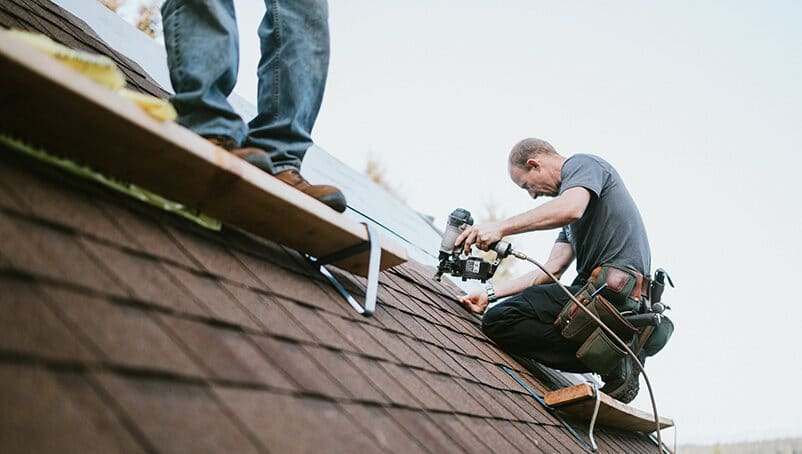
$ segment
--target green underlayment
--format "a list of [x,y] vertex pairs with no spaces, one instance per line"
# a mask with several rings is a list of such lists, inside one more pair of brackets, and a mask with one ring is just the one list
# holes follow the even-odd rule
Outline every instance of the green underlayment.
[[217,231],[221,230],[221,222],[204,214],[130,183],[120,181],[102,174],[68,159],[58,157],[0,132],[0,144],[7,146],[12,149],[32,157],[40,161],[59,168],[82,178],[94,181],[118,192],[122,193],[159,208],[186,218],[206,228]]

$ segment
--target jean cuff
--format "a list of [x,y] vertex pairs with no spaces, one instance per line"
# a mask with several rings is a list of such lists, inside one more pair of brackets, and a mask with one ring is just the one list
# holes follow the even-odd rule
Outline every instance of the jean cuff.
[[283,171],[290,170],[294,170],[299,172],[300,174],[300,168],[297,166],[291,164],[287,164],[277,165],[274,164],[273,168],[274,174],[276,174]]

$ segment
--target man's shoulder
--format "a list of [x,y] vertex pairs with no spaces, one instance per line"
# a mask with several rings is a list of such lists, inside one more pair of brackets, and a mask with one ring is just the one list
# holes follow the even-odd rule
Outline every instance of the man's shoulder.
[[566,163],[570,162],[569,161],[579,165],[584,164],[592,164],[594,163],[603,166],[611,166],[608,162],[599,156],[591,154],[583,153],[578,153],[573,155],[566,159]]
[[587,171],[598,172],[605,174],[613,173],[614,169],[607,161],[600,157],[592,154],[579,153],[568,157],[563,164],[562,171],[563,175],[579,172],[583,173]]

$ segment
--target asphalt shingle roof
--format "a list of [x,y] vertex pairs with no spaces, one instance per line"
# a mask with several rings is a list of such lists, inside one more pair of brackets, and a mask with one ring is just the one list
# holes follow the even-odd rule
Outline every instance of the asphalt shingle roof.
[[[559,423],[501,369],[505,364],[541,395],[547,388],[530,373],[484,338],[475,319],[455,304],[456,286],[431,280],[433,270],[411,263],[382,273],[378,312],[371,319],[360,316],[295,252],[233,229],[214,232],[57,171],[4,148],[0,150],[0,315],[0,420],[0,451],[48,449],[49,445],[80,449],[84,444],[117,450],[270,451],[326,449],[351,452],[391,450],[497,452],[583,452],[582,448]],[[650,450],[643,436],[605,431],[596,436],[604,449],[633,452]],[[334,273],[360,299],[364,294],[364,279],[339,271]]]
[[[584,452],[584,448],[501,367],[507,366],[540,395],[548,387],[482,335],[476,319],[454,301],[460,290],[452,284],[432,281],[433,270],[412,262],[381,273],[378,310],[370,319],[358,315],[297,252],[226,226],[218,233],[61,172],[0,145],[0,451],[5,452],[451,452]],[[126,62],[65,12],[45,0],[13,0],[0,5],[0,23],[41,31],[68,45],[104,53]],[[642,435],[597,428],[596,437],[602,452],[653,452],[653,445]],[[364,297],[365,279],[335,269],[334,274],[359,299]],[[156,90],[146,77],[127,76],[141,89]]]

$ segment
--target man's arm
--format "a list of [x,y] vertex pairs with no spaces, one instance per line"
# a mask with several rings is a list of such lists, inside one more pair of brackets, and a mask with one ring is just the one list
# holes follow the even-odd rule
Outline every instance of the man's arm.
[[590,191],[583,187],[573,187],[563,192],[560,196],[540,206],[528,211],[499,222],[486,223],[468,227],[456,240],[455,245],[464,244],[465,253],[469,255],[471,245],[476,244],[479,249],[488,250],[490,245],[509,235],[539,230],[546,230],[564,226],[573,222],[582,217],[590,201]]
[[[530,286],[544,284],[552,281],[540,268],[507,282],[496,285],[496,293],[498,297],[504,297],[519,293]],[[569,243],[556,242],[544,267],[557,277],[560,277],[574,259],[574,253]],[[488,304],[488,298],[485,290],[479,290],[459,298],[459,302],[474,313],[483,314]]]

